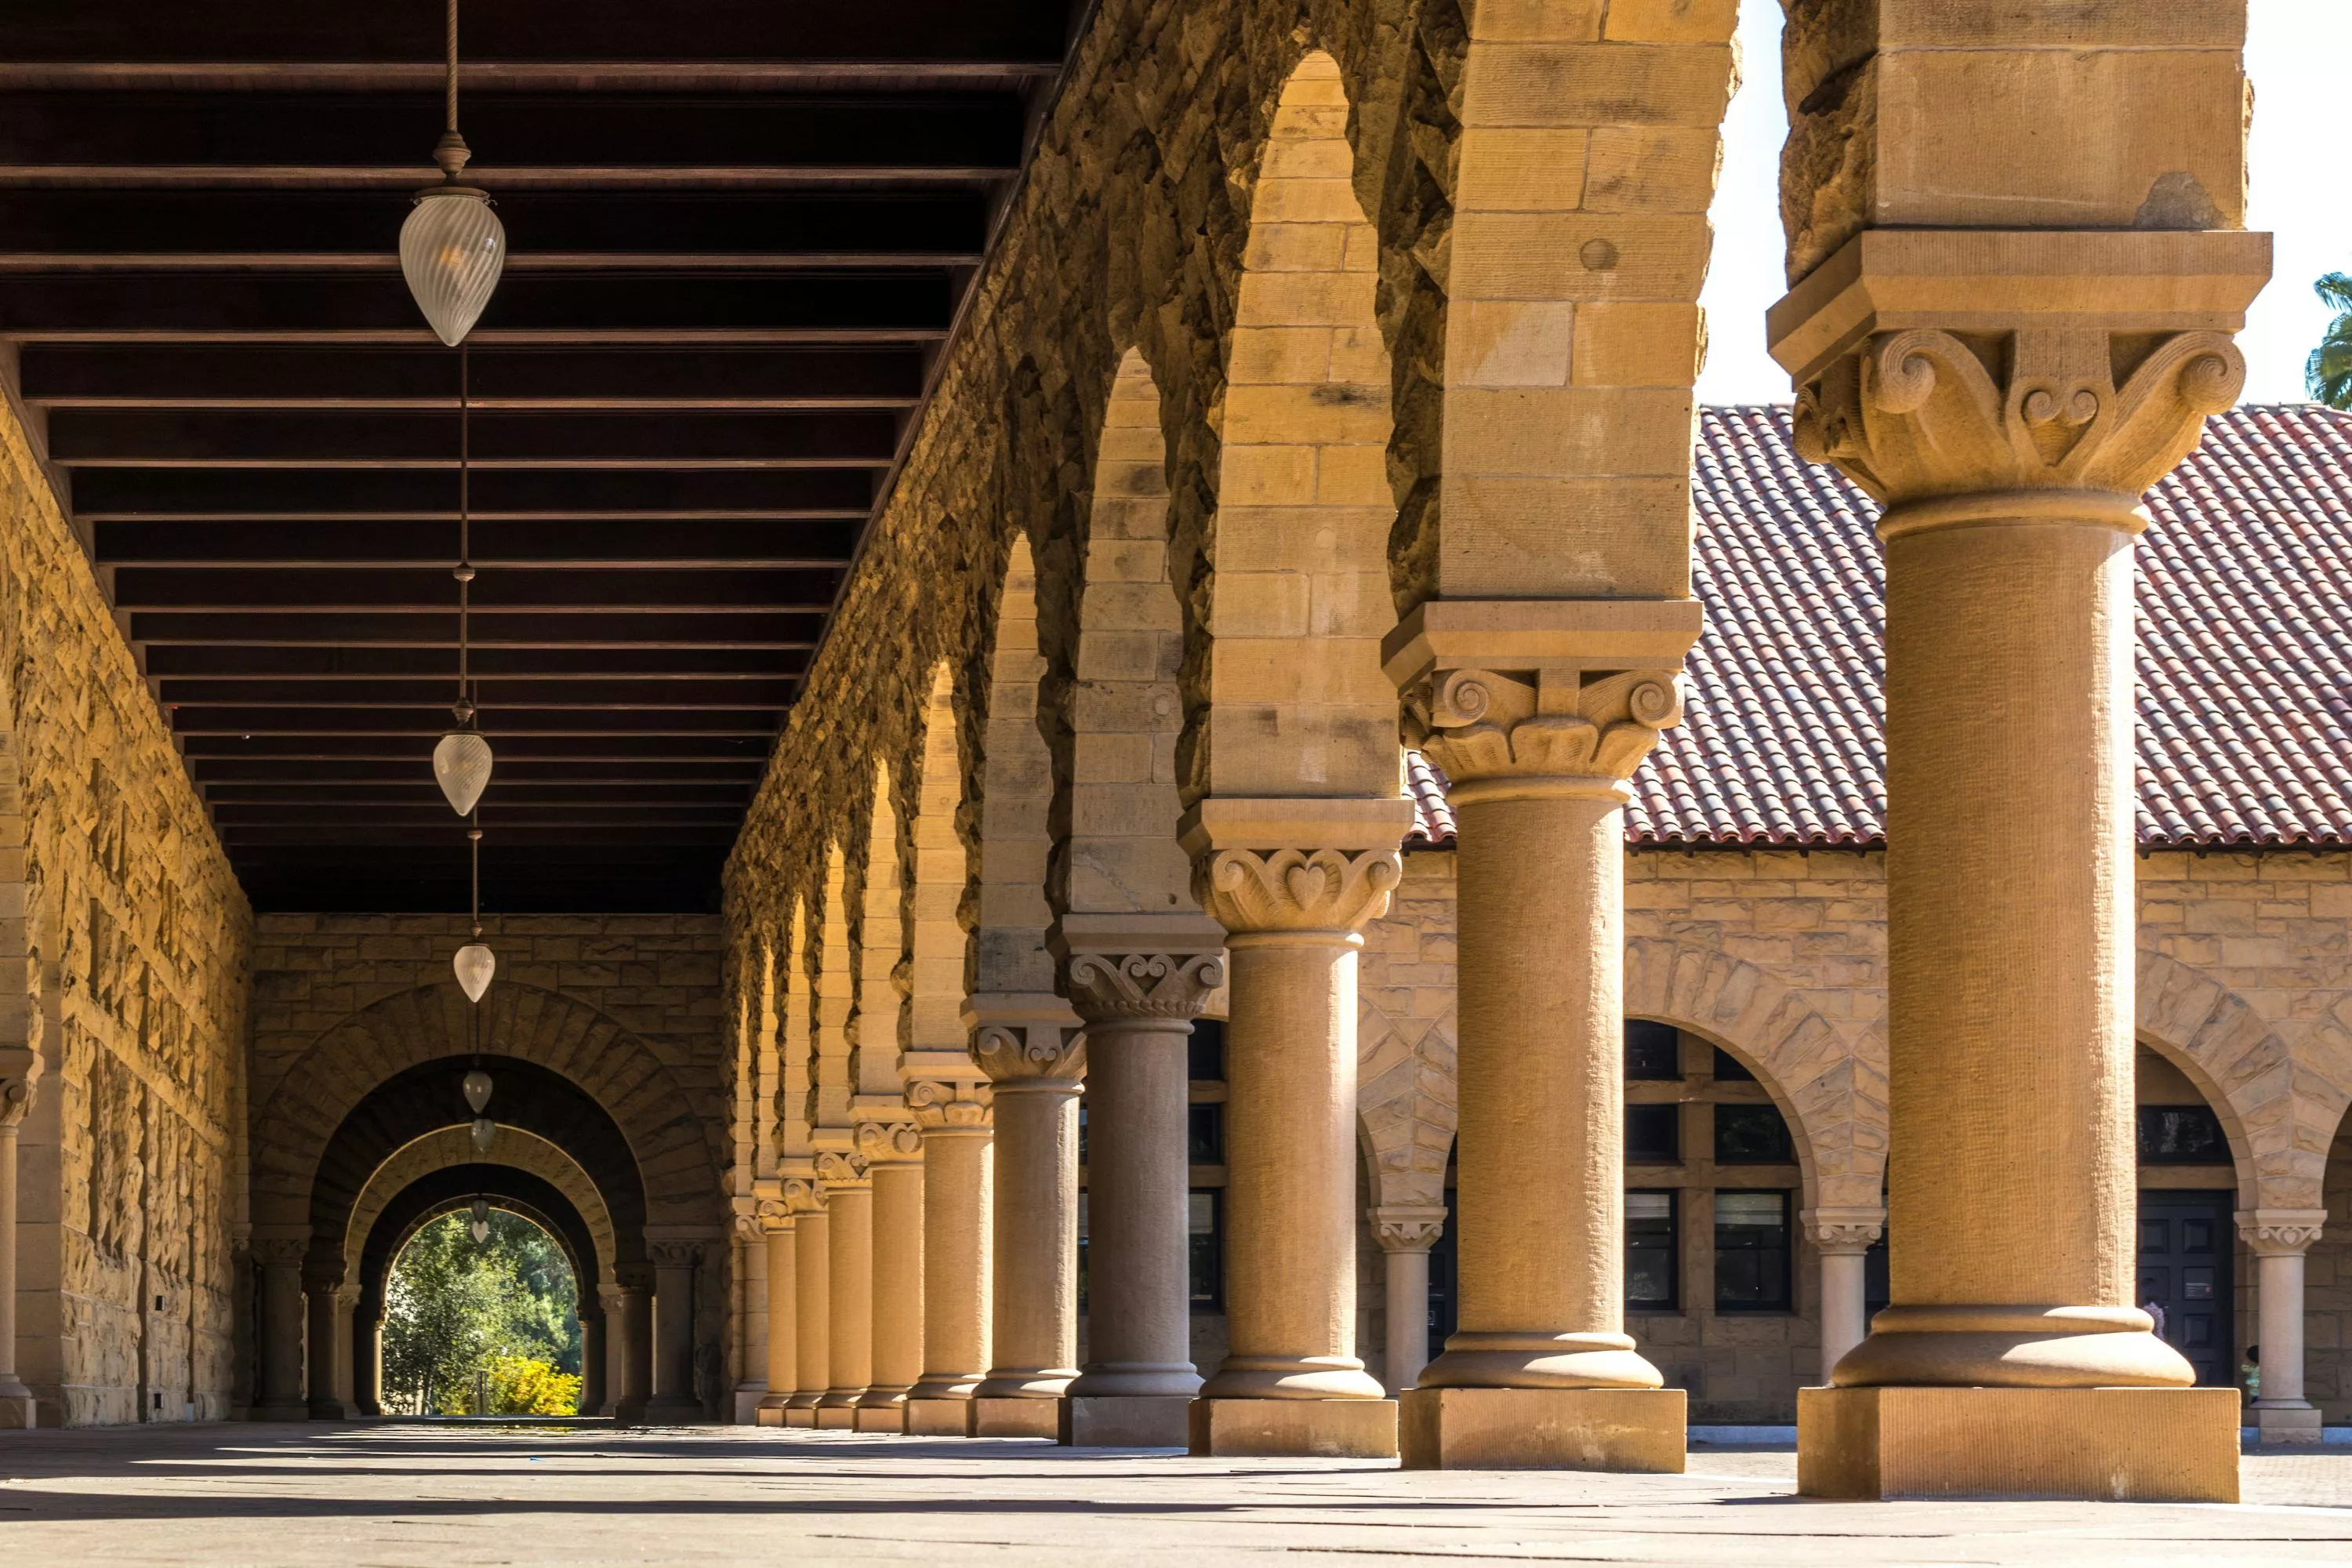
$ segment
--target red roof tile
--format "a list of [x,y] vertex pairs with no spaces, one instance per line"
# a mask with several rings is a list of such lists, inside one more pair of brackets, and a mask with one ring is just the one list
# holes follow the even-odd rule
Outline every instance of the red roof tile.
[[[2138,838],[2143,847],[2352,846],[2352,417],[2313,405],[2247,407],[2211,420],[2201,447],[2147,497],[2153,521],[2138,552]],[[1693,472],[1697,524],[1695,587],[1706,610],[1706,630],[1689,659],[1686,716],[1636,775],[1626,830],[1634,844],[1863,847],[1883,843],[1882,566],[1874,534],[1877,507],[1832,470],[1802,462],[1789,445],[1786,410],[1766,406],[1705,409]],[[1435,818],[1421,764],[1422,821],[1408,847],[1451,842],[1452,821]]]

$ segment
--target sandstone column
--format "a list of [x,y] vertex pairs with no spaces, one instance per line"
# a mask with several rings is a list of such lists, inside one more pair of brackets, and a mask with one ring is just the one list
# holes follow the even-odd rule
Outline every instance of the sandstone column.
[[817,1156],[817,1169],[825,1191],[829,1221],[828,1254],[829,1384],[816,1405],[816,1426],[826,1428],[853,1429],[856,1405],[871,1382],[872,1327],[872,1184],[864,1159],[852,1154],[831,1151]]
[[306,1261],[301,1279],[307,1297],[308,1328],[305,1363],[307,1378],[307,1414],[310,1419],[342,1420],[352,1415],[341,1398],[341,1387],[350,1375],[337,1364],[349,1352],[349,1338],[343,1328],[348,1320],[339,1299],[345,1273],[341,1258],[330,1264]]
[[1429,1250],[1442,1235],[1447,1211],[1443,1206],[1382,1205],[1370,1211],[1376,1236],[1384,1257],[1385,1352],[1382,1376],[1391,1398],[1414,1386],[1428,1360]]
[[2257,1257],[2258,1331],[2254,1342],[2260,1348],[2261,1394],[2253,1407],[2262,1443],[2321,1443],[2321,1414],[2305,1396],[2305,1264],[2308,1248],[2320,1238],[2326,1217],[2326,1210],[2258,1209],[2236,1215],[2241,1237]]
[[1832,1368],[1867,1334],[1865,1262],[1867,1253],[1883,1234],[1884,1212],[1879,1210],[1822,1208],[1804,1211],[1800,1220],[1820,1256],[1822,1384],[1829,1384]]
[[1402,688],[1425,753],[1447,774],[1458,830],[1459,957],[1457,1331],[1401,1405],[1401,1445],[1407,1468],[1550,1468],[1678,1471],[1683,1468],[1685,1400],[1634,1348],[1622,1316],[1622,810],[1633,773],[1680,712],[1679,664],[1700,629],[1695,601],[1430,601],[1409,614],[1390,638],[1390,670]]
[[302,1269],[309,1246],[306,1232],[298,1235],[255,1237],[249,1244],[250,1254],[260,1266],[260,1378],[251,1418],[267,1421],[304,1420],[310,1415],[303,1389],[305,1309]]
[[786,1426],[814,1427],[817,1424],[817,1410],[829,1386],[831,1352],[830,1215],[823,1185],[811,1181],[796,1209],[794,1279],[796,1290],[796,1387],[785,1407]]
[[1058,1435],[1059,1401],[1076,1375],[1076,1265],[1077,1101],[1086,1065],[1086,1044],[1072,1026],[1056,1019],[982,1025],[973,1051],[992,1081],[996,1140],[992,1365],[974,1394],[972,1436],[1055,1437]]
[[[583,1297],[580,1319],[582,1337],[581,1365],[582,1384],[576,1405],[577,1413],[583,1416],[602,1415],[606,1399],[606,1347],[605,1321],[601,1288],[593,1300]],[[376,1324],[380,1356],[381,1323]]]
[[870,1384],[856,1409],[856,1431],[904,1433],[908,1399],[924,1372],[924,1212],[926,1178],[921,1139],[913,1122],[869,1123],[859,1126],[858,1148],[867,1160],[873,1192],[871,1366]]
[[[1086,1026],[1087,1070],[1089,1358],[1068,1390],[1060,1430],[1063,1441],[1082,1447],[1185,1447],[1189,1438],[1189,1406],[1202,1382],[1190,1358],[1188,1113],[1190,1022],[1225,981],[1221,931],[1197,916],[1188,921],[1197,950],[1072,952],[1066,971],[1070,998]],[[1129,920],[1141,936],[1154,934],[1143,921]]]
[[755,1423],[763,1426],[783,1426],[785,1409],[798,1386],[796,1247],[796,1215],[780,1183],[776,1197],[761,1199],[757,1212],[763,1232],[762,1257],[766,1272],[766,1337],[767,1390],[755,1412]]
[[353,1401],[361,1415],[373,1417],[386,1414],[382,1402],[382,1331],[384,1319],[373,1309],[354,1315],[355,1339],[354,1370],[359,1381]]
[[[1363,926],[1384,911],[1402,870],[1395,847],[1321,850],[1220,848],[1193,833],[1195,897],[1229,933],[1226,1288],[1230,1352],[1192,1409],[1191,1447],[1195,1454],[1383,1456],[1395,1452],[1395,1407],[1355,1353],[1357,963]],[[1402,836],[1381,821],[1377,829],[1391,847]]]
[[1882,1496],[1936,1490],[2234,1500],[2239,1411],[2232,1390],[2203,1389],[2134,1301],[2136,1181],[2132,1120],[2134,728],[2132,544],[2147,520],[2137,497],[2196,443],[2204,416],[2235,401],[2244,367],[2229,337],[2267,270],[2266,237],[2231,233],[1883,231],[1860,234],[1773,310],[1773,350],[1799,384],[1793,439],[1808,458],[1834,463],[1881,502],[1885,571],[1891,1304],[1822,1388],[1800,1394],[1800,1489],[1807,1494]]
[[31,1106],[40,1066],[38,1053],[20,1047],[0,1047],[0,1429],[26,1429],[36,1426],[35,1394],[21,1380],[16,1371],[17,1132]]
[[667,1239],[647,1242],[656,1284],[653,1302],[651,1394],[642,1419],[652,1425],[693,1425],[706,1420],[706,1413],[695,1395],[695,1285],[701,1255],[701,1245],[692,1241]]
[[973,1395],[988,1373],[992,1284],[991,1240],[994,1178],[992,1092],[986,1083],[923,1080],[910,1084],[906,1096],[922,1140],[924,1171],[924,1372],[908,1395],[906,1432],[911,1436],[970,1436]]
[[770,1309],[767,1297],[766,1237],[755,1198],[751,1200],[749,1211],[734,1215],[735,1238],[730,1252],[740,1311],[736,1325],[739,1375],[733,1393],[733,1423],[752,1426],[769,1388]]
[[645,1265],[629,1265],[615,1268],[614,1302],[608,1306],[608,1331],[614,1342],[611,1364],[615,1373],[613,1415],[624,1424],[634,1425],[643,1422],[653,1394],[654,1352],[652,1334],[654,1269]]

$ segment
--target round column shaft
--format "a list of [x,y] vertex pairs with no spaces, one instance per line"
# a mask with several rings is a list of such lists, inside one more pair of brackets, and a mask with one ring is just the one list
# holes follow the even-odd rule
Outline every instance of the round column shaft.
[[[924,1213],[926,1170],[919,1158],[908,1158],[899,1150],[900,1157],[877,1161],[872,1169],[872,1337],[870,1385],[859,1402],[860,1410],[902,1406],[924,1372]],[[911,1126],[892,1130],[919,1156],[920,1142]]]
[[0,1428],[27,1428],[35,1425],[34,1394],[21,1380],[16,1365],[18,1150],[18,1128],[30,1108],[34,1088],[28,1074],[0,1078]]
[[650,1270],[632,1270],[616,1291],[619,1305],[616,1357],[620,1373],[614,1415],[625,1423],[642,1420],[652,1396],[654,1356]]
[[1429,1250],[1442,1235],[1448,1212],[1441,1205],[1382,1205],[1370,1211],[1375,1236],[1383,1252],[1385,1348],[1382,1378],[1391,1397],[1416,1385],[1429,1360]]
[[762,1203],[760,1215],[764,1227],[764,1260],[767,1292],[767,1390],[758,1407],[761,1425],[782,1425],[782,1413],[798,1388],[798,1291],[796,1277],[797,1220],[782,1205]]
[[970,1093],[959,1099],[954,1086],[918,1084],[908,1091],[921,1131],[925,1173],[923,1250],[924,1371],[908,1397],[913,1400],[970,1400],[988,1373],[993,1269],[990,1234],[994,1200],[993,1132],[986,1100]]
[[845,1160],[825,1180],[829,1216],[828,1270],[830,1335],[826,1391],[818,1404],[819,1411],[852,1411],[871,1383],[873,1309],[872,1239],[873,1192],[862,1171],[853,1174]]
[[1081,1081],[1074,1075],[997,1077],[994,1087],[996,1154],[992,1365],[975,1393],[981,1398],[1058,1398],[1076,1376],[1076,1265],[1077,1101]]
[[302,1280],[307,1293],[308,1330],[305,1362],[308,1412],[311,1419],[340,1420],[347,1415],[341,1398],[336,1363],[338,1348],[348,1349],[348,1340],[341,1331],[341,1311],[337,1295],[341,1284],[341,1274],[308,1276]]
[[[593,1310],[582,1315],[581,1388],[577,1398],[576,1412],[583,1415],[601,1415],[606,1397],[606,1338],[604,1315],[591,1303]],[[379,1347],[381,1326],[377,1324]]]
[[831,1348],[830,1254],[830,1214],[824,1208],[812,1207],[800,1213],[796,1221],[794,1278],[796,1299],[796,1386],[786,1405],[787,1412],[814,1412],[829,1387]]

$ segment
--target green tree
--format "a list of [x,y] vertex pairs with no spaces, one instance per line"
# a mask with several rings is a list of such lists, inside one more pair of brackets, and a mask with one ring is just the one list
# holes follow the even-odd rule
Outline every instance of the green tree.
[[[492,1371],[500,1360],[543,1362],[553,1375],[576,1379],[580,1354],[576,1289],[567,1258],[551,1237],[530,1220],[493,1209],[488,1241],[475,1243],[465,1212],[445,1215],[413,1236],[387,1273],[383,1352],[387,1404],[394,1408],[443,1414],[472,1411],[477,1371]],[[534,1403],[547,1403],[544,1382],[532,1383]]]
[[2306,388],[2312,398],[2340,410],[2352,411],[2352,275],[2336,271],[2320,278],[2313,286],[2319,298],[2336,312],[2317,348],[2313,351],[2306,363]]

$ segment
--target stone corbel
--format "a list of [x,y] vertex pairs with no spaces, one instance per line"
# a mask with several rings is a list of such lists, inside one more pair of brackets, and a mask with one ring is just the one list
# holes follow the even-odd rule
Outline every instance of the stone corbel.
[[1383,1252],[1425,1253],[1442,1237],[1448,1212],[1444,1206],[1381,1205],[1370,1210],[1377,1240]]
[[646,1250],[649,1258],[656,1268],[698,1268],[702,1256],[702,1245],[697,1241],[680,1240],[648,1241]]
[[2326,1209],[2259,1208],[2233,1214],[2241,1239],[2258,1256],[2302,1255],[2320,1238],[2328,1215]]
[[1832,1256],[1858,1256],[1865,1253],[1883,1237],[1886,1211],[1878,1207],[1823,1207],[1802,1210],[1799,1217],[1805,1235],[1822,1254]]

